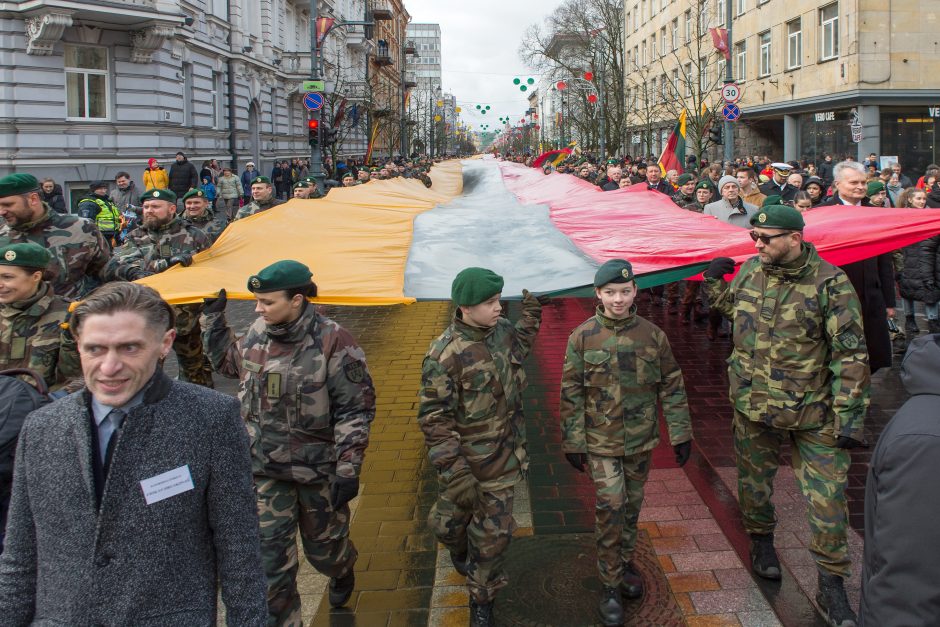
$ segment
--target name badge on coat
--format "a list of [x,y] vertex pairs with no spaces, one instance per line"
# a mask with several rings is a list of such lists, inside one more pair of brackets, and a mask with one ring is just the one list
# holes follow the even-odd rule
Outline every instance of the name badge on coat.
[[171,497],[195,489],[188,464],[180,467],[141,481],[140,483],[147,506]]

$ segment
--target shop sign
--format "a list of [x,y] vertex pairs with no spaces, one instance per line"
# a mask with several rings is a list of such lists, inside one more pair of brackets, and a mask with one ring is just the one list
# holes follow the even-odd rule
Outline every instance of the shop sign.
[[862,139],[862,126],[859,113],[856,108],[852,108],[850,112],[850,128],[852,135],[852,141],[855,143],[859,143]]
[[820,112],[814,114],[814,119],[816,123],[823,122],[835,121],[835,111],[829,111],[827,112]]
[[933,118],[940,118],[940,106],[936,106],[932,107],[928,107],[928,115]]

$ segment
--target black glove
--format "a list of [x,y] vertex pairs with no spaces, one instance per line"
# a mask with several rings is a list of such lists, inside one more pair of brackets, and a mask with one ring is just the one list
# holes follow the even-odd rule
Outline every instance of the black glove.
[[167,262],[168,267],[178,264],[184,267],[190,266],[193,262],[193,255],[190,253],[180,253],[180,254],[172,256]]
[[864,446],[863,442],[854,439],[848,436],[839,436],[835,444],[836,448],[848,450]]
[[586,472],[587,456],[585,453],[565,453],[565,457],[569,464],[580,472]]
[[689,459],[691,452],[691,440],[674,445],[673,450],[674,448],[675,459],[676,463],[681,467],[685,465]]
[[358,495],[359,489],[359,477],[350,478],[336,476],[333,481],[330,488],[330,496],[334,512],[338,510]]
[[151,276],[155,273],[149,271],[137,268],[133,268],[128,271],[127,276],[130,281],[135,281],[147,277]]
[[225,310],[227,303],[227,296],[225,288],[219,290],[216,298],[208,298],[204,299],[204,306],[203,313],[210,314],[223,312]]
[[735,265],[733,259],[726,257],[720,257],[712,260],[703,274],[704,278],[710,278],[721,279],[724,275],[732,273],[734,270]]
[[534,298],[538,303],[542,306],[548,305],[552,299],[546,294],[536,296],[524,288],[522,291],[523,301]]

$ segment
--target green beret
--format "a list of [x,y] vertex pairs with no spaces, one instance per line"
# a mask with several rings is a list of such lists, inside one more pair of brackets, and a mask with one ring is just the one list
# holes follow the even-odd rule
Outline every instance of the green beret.
[[26,268],[46,269],[51,259],[51,253],[44,247],[32,242],[19,243],[9,244],[0,248],[0,265],[15,266]]
[[866,196],[872,196],[880,192],[884,192],[886,188],[883,182],[877,180],[873,180],[868,182],[867,187],[867,191]]
[[343,174],[342,179],[350,178],[354,178],[354,175],[350,172],[347,171],[347,172]]
[[765,198],[760,207],[767,207],[773,205],[779,205],[783,204],[783,200],[781,196],[774,194],[775,195],[770,195]]
[[254,293],[264,293],[312,285],[312,274],[308,267],[302,263],[292,260],[282,260],[268,266],[249,278],[248,283],[248,290]]
[[200,189],[190,189],[183,197],[183,201],[193,197],[202,198],[206,198],[204,191]]
[[264,176],[259,176],[252,179],[251,183],[252,185],[257,184],[266,184],[271,185],[272,183],[271,178]]
[[696,178],[691,174],[686,173],[679,176],[677,180],[677,183],[680,187],[694,180]]
[[705,189],[711,192],[713,190],[713,186],[710,180],[706,179],[701,181],[696,185],[695,190]]
[[594,285],[597,289],[609,283],[626,283],[634,280],[634,276],[632,266],[628,261],[621,259],[610,259],[598,268],[594,280]]
[[452,284],[451,298],[457,306],[472,306],[482,303],[503,290],[504,282],[502,277],[487,269],[475,267],[471,267],[463,270],[457,275]]
[[614,158],[610,158],[606,161],[608,165],[612,165],[614,164],[619,165],[620,163],[619,159]]
[[9,175],[0,179],[0,197],[5,197],[23,194],[34,191],[38,191],[40,186],[38,181],[33,175],[23,173]]
[[300,180],[302,181],[299,181],[293,185],[293,189],[302,188],[307,188],[314,184],[310,182],[305,180]]
[[802,231],[805,225],[804,219],[799,211],[789,205],[779,205],[762,206],[761,210],[755,214],[750,219],[750,224],[755,227],[781,229],[796,231]]
[[144,192],[140,197],[141,203],[148,199],[156,199],[174,203],[177,201],[177,196],[173,191],[165,189],[154,188]]

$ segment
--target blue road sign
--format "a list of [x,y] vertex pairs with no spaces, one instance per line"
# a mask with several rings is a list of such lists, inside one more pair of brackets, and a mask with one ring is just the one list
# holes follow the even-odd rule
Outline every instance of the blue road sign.
[[316,92],[311,92],[306,94],[305,95],[303,101],[305,108],[309,110],[320,110],[323,106],[323,94]]
[[730,102],[724,106],[722,110],[722,114],[725,119],[729,121],[735,121],[740,118],[742,112],[738,105]]

